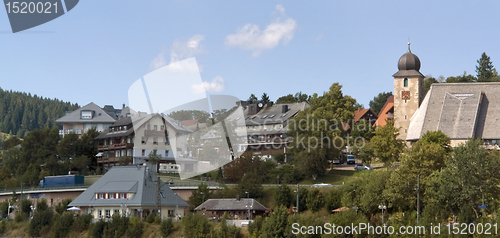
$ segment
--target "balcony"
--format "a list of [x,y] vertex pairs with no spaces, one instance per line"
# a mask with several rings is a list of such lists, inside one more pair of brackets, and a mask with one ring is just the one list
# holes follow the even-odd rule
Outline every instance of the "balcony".
[[60,129],[59,134],[71,134],[71,133],[80,135],[81,133],[82,135],[82,130],[80,129],[69,129],[67,130],[61,130]]
[[122,149],[133,148],[134,146],[134,144],[132,143],[114,143],[116,144],[106,145],[98,145],[98,149],[101,150],[118,149]]
[[166,137],[167,135],[168,134],[164,131],[154,130],[145,130],[144,132],[144,136],[149,137]]

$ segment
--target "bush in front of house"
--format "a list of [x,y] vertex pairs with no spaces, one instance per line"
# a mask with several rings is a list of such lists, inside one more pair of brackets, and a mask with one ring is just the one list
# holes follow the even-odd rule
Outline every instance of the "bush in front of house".
[[161,234],[163,237],[167,237],[169,235],[173,232],[174,225],[172,219],[170,218],[167,219],[162,221],[160,227]]
[[130,220],[130,224],[127,230],[127,237],[132,238],[138,238],[142,235],[144,227],[144,223],[137,217],[132,217]]

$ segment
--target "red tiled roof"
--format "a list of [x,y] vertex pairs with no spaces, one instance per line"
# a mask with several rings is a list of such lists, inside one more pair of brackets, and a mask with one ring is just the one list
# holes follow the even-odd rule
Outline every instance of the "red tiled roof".
[[386,121],[388,118],[388,113],[394,106],[394,97],[393,95],[389,97],[381,110],[380,110],[377,121],[375,122],[374,126],[382,126],[386,125]]
[[195,124],[198,123],[199,119],[196,119],[192,120],[184,120],[181,122],[183,126],[190,126]]

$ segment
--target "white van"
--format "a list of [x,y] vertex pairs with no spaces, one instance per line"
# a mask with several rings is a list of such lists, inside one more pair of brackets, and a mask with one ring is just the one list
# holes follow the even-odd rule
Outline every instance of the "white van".
[[347,164],[355,164],[355,159],[354,155],[350,155],[352,154],[348,155],[347,156]]

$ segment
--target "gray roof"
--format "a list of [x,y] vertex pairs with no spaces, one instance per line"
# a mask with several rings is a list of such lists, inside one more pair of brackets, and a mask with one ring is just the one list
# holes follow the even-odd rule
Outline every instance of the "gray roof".
[[118,120],[109,127],[115,127],[119,126],[130,125],[131,126],[126,129],[128,130],[120,131],[116,131],[110,132],[108,127],[94,139],[116,138],[121,137],[125,137],[130,135],[135,132],[132,126],[132,121],[131,117],[123,117]]
[[[145,166],[114,166],[104,175],[87,189],[73,201],[68,206],[118,206],[122,205],[133,206],[156,206],[156,177],[154,173],[149,174]],[[171,206],[188,207],[189,205],[166,185],[162,186],[164,183],[160,180],[161,190],[161,206]],[[95,194],[103,192],[115,193],[122,192],[132,192],[136,194],[133,197],[125,199],[96,199]]]
[[[112,117],[105,111],[97,105],[92,102],[85,106],[78,109],[56,120],[56,123],[86,123],[90,122],[97,123],[113,123],[117,120],[113,117]],[[91,119],[81,119],[81,111],[94,111],[94,117]]]
[[267,208],[254,199],[250,198],[251,199],[242,198],[240,199],[210,199],[206,201],[194,209],[198,211],[205,209],[205,210],[212,211],[218,210],[223,211],[248,210],[248,206],[250,206],[252,210],[258,210],[265,211]]
[[172,127],[178,132],[185,133],[192,133],[192,131],[183,126],[181,122],[173,119],[162,113],[161,114],[155,113],[151,114],[142,114],[141,116],[135,115],[137,116],[132,117],[133,122],[133,126],[136,128],[140,127],[151,119],[155,116],[160,116],[165,119],[165,122],[169,124]]
[[473,137],[485,139],[500,139],[500,127],[498,127],[500,116],[500,83],[490,82],[488,83],[441,83],[433,84],[423,101],[420,107],[411,118],[407,136],[407,140],[417,140],[428,131],[433,131],[440,130],[452,139],[467,139]]
[[[310,106],[307,102],[301,102],[299,103],[274,104],[270,107],[266,104],[257,114],[253,115],[248,115],[249,111],[248,107],[244,110],[244,114],[245,118],[248,117],[245,121],[246,126],[257,125],[262,125],[281,124],[285,121],[294,116],[300,111],[304,110]],[[283,112],[283,106],[289,107],[288,108],[287,112]]]

